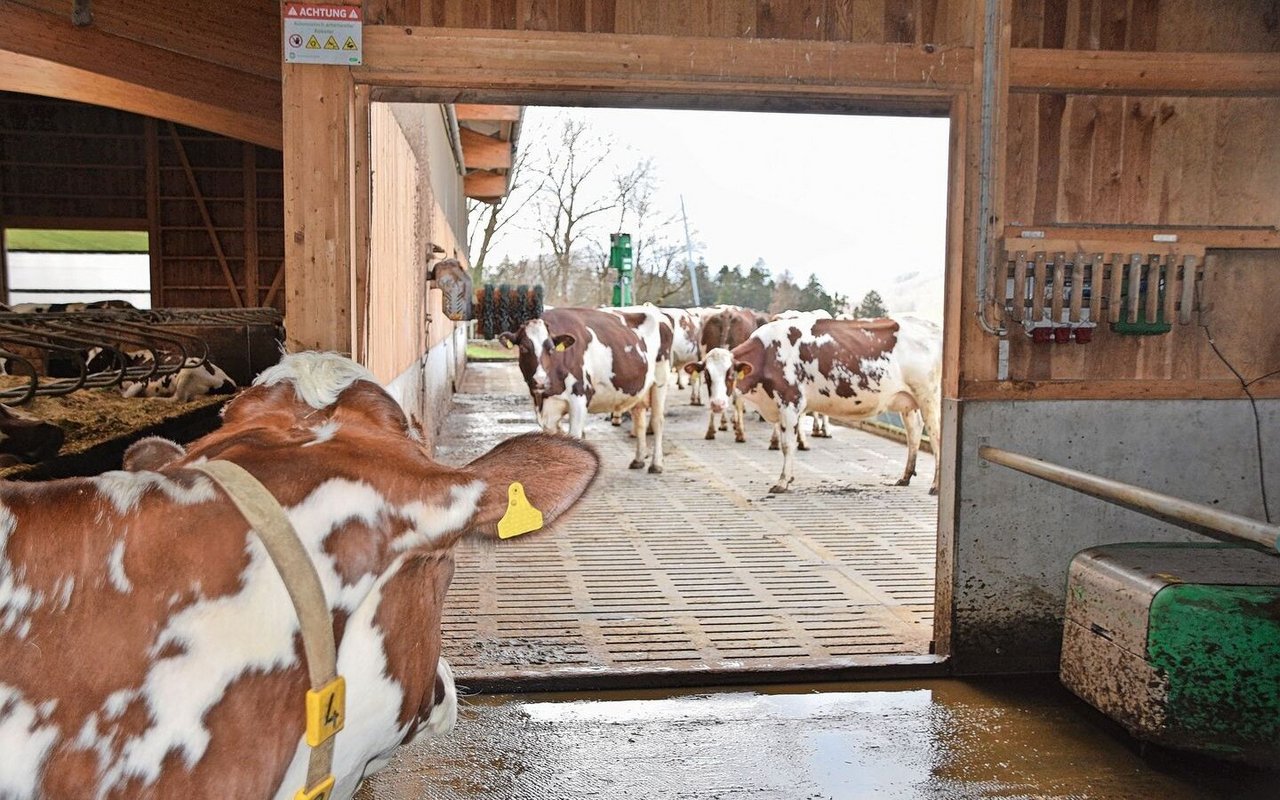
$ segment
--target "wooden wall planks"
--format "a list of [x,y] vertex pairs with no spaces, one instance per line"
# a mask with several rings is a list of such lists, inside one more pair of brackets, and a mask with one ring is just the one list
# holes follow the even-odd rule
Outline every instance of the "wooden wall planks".
[[641,0],[421,0],[372,0],[365,5],[371,23],[484,29],[635,34],[730,38],[761,38],[868,43],[923,43],[955,44],[965,42],[971,4],[962,0],[712,0],[655,3]]

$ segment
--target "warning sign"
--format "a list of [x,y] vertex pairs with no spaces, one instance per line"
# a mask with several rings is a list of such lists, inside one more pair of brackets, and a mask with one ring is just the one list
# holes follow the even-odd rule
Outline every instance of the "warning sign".
[[316,3],[284,3],[282,10],[284,46],[284,59],[286,63],[357,65],[362,64],[362,22],[360,6],[325,5]]

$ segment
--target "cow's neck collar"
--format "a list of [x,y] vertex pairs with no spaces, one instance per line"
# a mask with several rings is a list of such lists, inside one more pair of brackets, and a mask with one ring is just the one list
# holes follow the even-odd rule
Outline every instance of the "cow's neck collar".
[[221,459],[190,466],[209,476],[228,496],[262,541],[284,583],[298,615],[311,686],[306,697],[307,742],[311,750],[306,784],[296,797],[303,798],[327,797],[335,781],[331,773],[335,735],[345,723],[345,682],[336,672],[336,650],[332,620],[324,593],[315,567],[281,505],[263,485],[239,465]]

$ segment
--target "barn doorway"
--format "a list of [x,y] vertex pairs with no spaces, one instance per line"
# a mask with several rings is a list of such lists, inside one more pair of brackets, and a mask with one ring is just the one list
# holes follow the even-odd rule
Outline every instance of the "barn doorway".
[[[606,469],[592,497],[561,531],[508,548],[463,547],[445,615],[446,655],[473,686],[573,687],[757,681],[764,675],[919,674],[938,670],[933,625],[938,523],[937,498],[928,495],[935,459],[923,453],[912,486],[893,486],[906,458],[892,415],[859,427],[837,426],[830,439],[810,439],[810,451],[798,454],[796,482],[788,494],[769,495],[782,459],[766,449],[771,427],[748,413],[748,443],[736,444],[730,432],[705,442],[706,411],[671,377],[664,476],[625,469],[633,442],[602,418],[592,419],[586,437],[602,451]],[[615,276],[607,268],[610,233],[631,233],[637,247],[633,301],[680,307],[701,304],[732,303],[767,312],[815,308],[814,297],[838,315],[909,313],[942,323],[950,121],[940,118],[545,108],[529,108],[521,122],[519,158],[497,236],[485,238],[495,207],[479,205],[472,213],[471,254],[479,284],[543,287],[548,305],[609,305]],[[532,406],[517,368],[493,342],[472,340],[471,361],[436,451],[442,460],[464,464],[499,438],[534,429]],[[549,207],[597,209],[610,204],[588,196],[590,182],[633,194],[576,226],[580,236],[568,260],[547,234]],[[572,203],[540,201],[534,186],[582,189]],[[575,147],[580,174],[555,173],[565,147]],[[589,160],[584,138],[602,141],[609,157]],[[736,163],[750,165],[748,182],[730,174]]]

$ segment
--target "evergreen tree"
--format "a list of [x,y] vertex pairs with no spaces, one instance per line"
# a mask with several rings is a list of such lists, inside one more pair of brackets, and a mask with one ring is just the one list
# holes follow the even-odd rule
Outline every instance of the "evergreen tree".
[[855,317],[864,318],[883,317],[888,313],[883,304],[882,298],[875,290],[871,290],[864,297],[859,305],[855,308],[854,313]]

